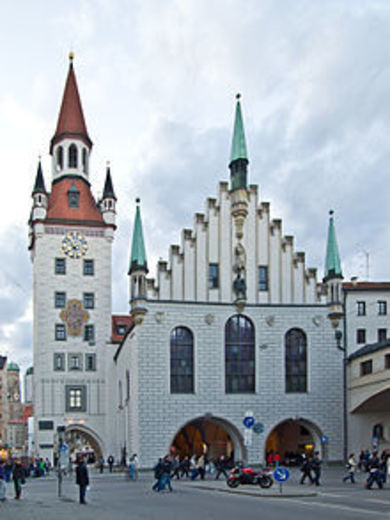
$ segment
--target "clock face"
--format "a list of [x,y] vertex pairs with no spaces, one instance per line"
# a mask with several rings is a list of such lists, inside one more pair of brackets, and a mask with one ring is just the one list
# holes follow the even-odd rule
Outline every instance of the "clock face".
[[88,249],[88,245],[86,240],[82,233],[78,231],[68,231],[62,241],[62,252],[71,258],[77,259],[86,254]]

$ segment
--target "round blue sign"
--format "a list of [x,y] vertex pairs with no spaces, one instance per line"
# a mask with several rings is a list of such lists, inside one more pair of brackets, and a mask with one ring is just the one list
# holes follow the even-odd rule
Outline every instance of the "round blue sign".
[[285,468],[283,467],[279,467],[274,470],[273,475],[276,481],[281,482],[285,482],[289,479],[290,475],[289,471]]
[[322,443],[327,443],[329,439],[330,438],[326,435],[323,435],[321,439],[322,441]]
[[253,431],[257,434],[259,434],[263,432],[264,430],[264,425],[262,423],[258,422],[256,423],[255,423],[253,427]]
[[246,428],[252,428],[255,423],[255,419],[251,416],[248,416],[244,418],[243,423]]
[[63,451],[64,452],[68,450],[68,446],[66,444],[62,444],[60,447],[60,451]]

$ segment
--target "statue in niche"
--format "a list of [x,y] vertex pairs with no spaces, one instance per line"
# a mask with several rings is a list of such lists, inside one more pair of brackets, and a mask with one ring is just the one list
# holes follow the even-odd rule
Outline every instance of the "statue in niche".
[[239,271],[233,283],[233,289],[235,293],[236,297],[236,300],[246,300],[246,283],[244,278],[241,273]]
[[244,248],[242,244],[239,241],[235,247],[234,252],[235,262],[233,268],[234,272],[239,273],[237,274],[244,272],[246,265],[246,253]]

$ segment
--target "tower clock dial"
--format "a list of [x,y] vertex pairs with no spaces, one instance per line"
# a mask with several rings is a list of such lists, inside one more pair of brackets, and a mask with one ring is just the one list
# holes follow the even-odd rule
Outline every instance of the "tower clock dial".
[[62,241],[62,245],[61,249],[63,253],[70,257],[75,259],[80,258],[85,255],[88,250],[88,244],[83,234],[79,231],[68,231]]

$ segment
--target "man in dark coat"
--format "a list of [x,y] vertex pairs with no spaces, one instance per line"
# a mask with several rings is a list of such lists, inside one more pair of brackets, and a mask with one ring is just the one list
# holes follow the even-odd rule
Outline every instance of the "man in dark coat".
[[226,471],[227,467],[227,462],[224,455],[223,456],[222,454],[216,462],[216,467],[217,471],[215,479],[218,480],[221,473],[224,475],[225,479],[229,478],[228,477],[228,475]]
[[79,487],[79,500],[80,504],[86,504],[85,498],[87,487],[89,484],[89,480],[88,471],[87,467],[85,463],[84,457],[79,457],[76,469],[76,483]]
[[12,477],[14,482],[15,494],[15,499],[19,500],[21,496],[22,486],[25,482],[25,473],[20,460],[16,460],[12,471]]
[[110,473],[112,473],[114,461],[114,459],[113,455],[110,455],[107,460],[107,461],[109,465],[109,469]]

